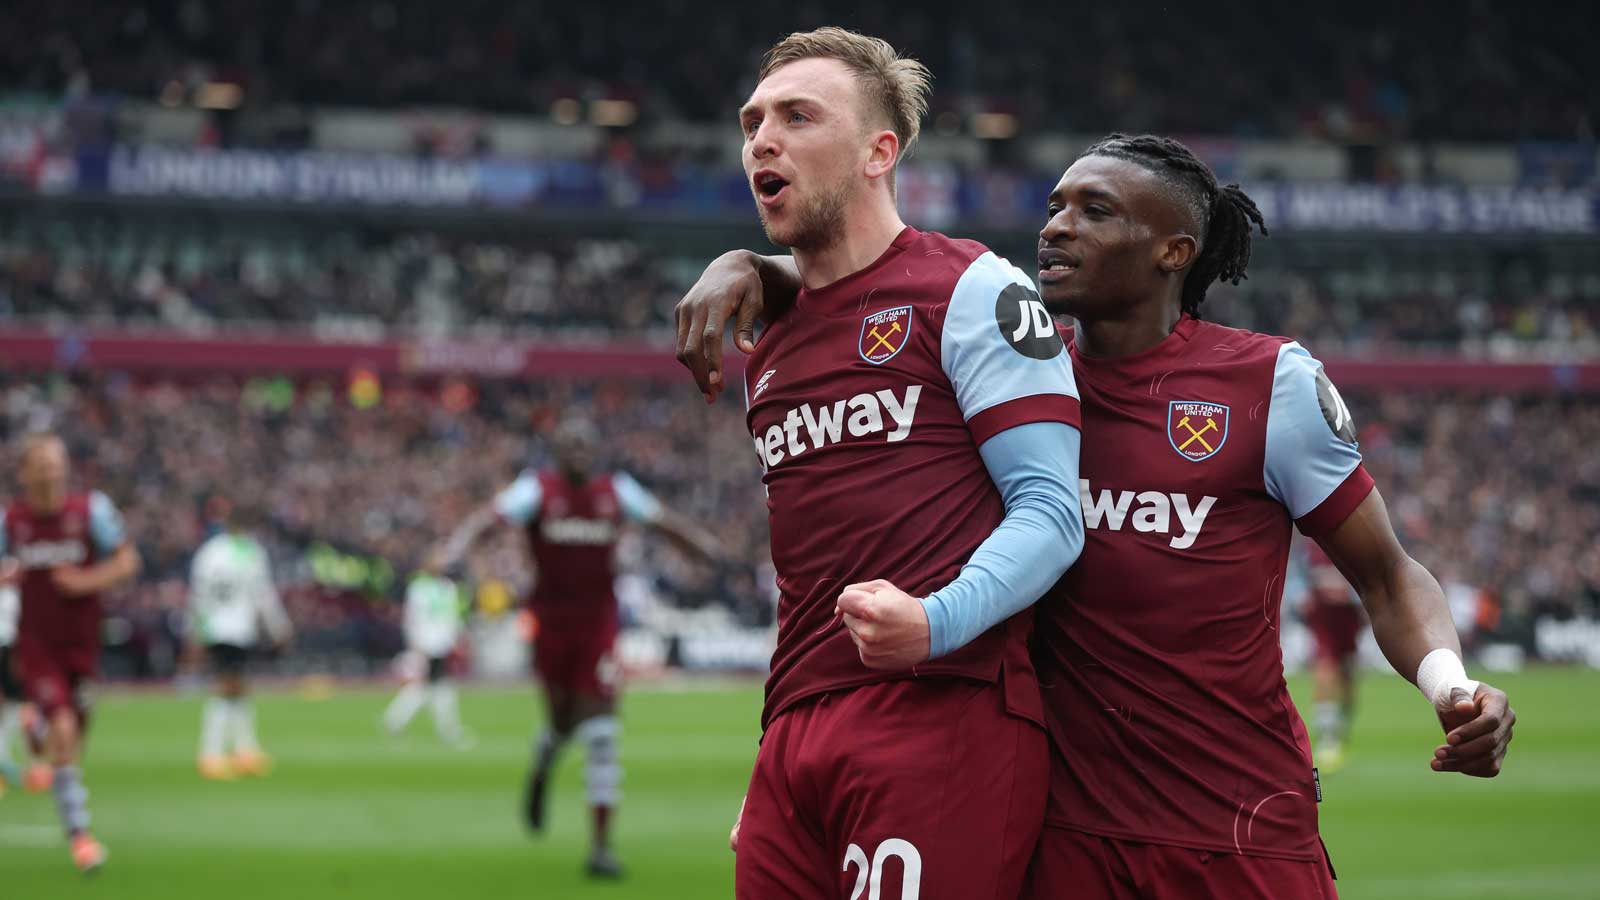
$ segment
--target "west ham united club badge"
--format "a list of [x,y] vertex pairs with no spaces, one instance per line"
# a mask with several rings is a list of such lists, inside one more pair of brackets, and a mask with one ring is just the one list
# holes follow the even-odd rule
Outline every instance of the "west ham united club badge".
[[1169,402],[1168,436],[1172,446],[1178,454],[1192,461],[1200,461],[1211,457],[1221,449],[1228,436],[1229,406],[1201,401],[1178,400]]
[[872,364],[881,365],[894,357],[906,346],[912,324],[912,306],[903,306],[870,314],[864,317],[858,348],[862,358]]

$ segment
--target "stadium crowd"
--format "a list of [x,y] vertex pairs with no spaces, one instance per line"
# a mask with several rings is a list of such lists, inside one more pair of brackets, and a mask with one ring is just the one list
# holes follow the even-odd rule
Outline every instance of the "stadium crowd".
[[238,84],[247,106],[467,106],[519,113],[543,113],[559,98],[616,98],[637,101],[647,118],[725,121],[752,84],[760,49],[782,34],[833,22],[886,36],[930,64],[939,77],[936,112],[1015,112],[1025,128],[1094,131],[1109,128],[1187,133],[1334,137],[1340,139],[1593,140],[1600,107],[1600,69],[1585,43],[1594,22],[1585,4],[1552,6],[1535,15],[1479,1],[1440,11],[1426,4],[1351,4],[1307,9],[1260,2],[1222,9],[1138,3],[1096,7],[1082,22],[1047,19],[1029,5],[940,3],[872,5],[839,2],[648,5],[460,2],[440,4],[417,0],[277,3],[249,0],[220,7],[192,0],[70,0],[46,4],[10,4],[0,11],[0,82],[21,90],[104,94],[154,100],[169,84],[194,85],[213,80]]
[[[61,430],[75,453],[80,481],[102,488],[119,503],[147,564],[142,581],[111,604],[139,642],[173,635],[180,626],[188,559],[208,529],[211,498],[219,493],[264,513],[264,536],[299,628],[297,652],[354,652],[376,661],[398,651],[398,590],[424,554],[476,504],[485,501],[521,467],[543,459],[542,435],[571,409],[586,409],[603,428],[607,461],[631,472],[673,507],[706,525],[725,549],[726,564],[711,570],[688,562],[658,542],[629,541],[623,551],[623,569],[639,576],[672,608],[719,607],[747,626],[772,621],[764,502],[737,401],[704,407],[685,384],[506,382],[391,383],[379,395],[357,399],[341,384],[270,379],[197,383],[144,382],[113,376],[0,379],[0,424],[7,438],[47,424]],[[1406,545],[1455,594],[1474,596],[1478,630],[1517,634],[1536,615],[1600,614],[1600,447],[1600,409],[1579,399],[1447,393],[1349,393],[1367,458]],[[469,579],[501,581],[518,594],[528,579],[518,536],[508,530],[471,562]],[[377,563],[393,577],[330,585],[317,559],[331,552]]]
[[[180,219],[154,225],[141,219],[0,215],[0,317],[45,324],[151,326],[203,333],[230,327],[290,326],[325,333],[342,331],[504,336],[509,333],[657,337],[670,333],[673,305],[702,269],[705,258],[661,253],[632,239],[473,238],[444,231],[372,232],[257,226]],[[1204,313],[1213,320],[1272,333],[1295,335],[1322,352],[1427,346],[1481,353],[1557,351],[1570,358],[1600,356],[1600,272],[1583,279],[1539,277],[1508,286],[1450,271],[1446,283],[1332,267],[1292,271],[1263,260],[1239,288],[1217,290]]]
[[43,223],[20,216],[0,219],[0,314],[14,319],[94,325],[146,325],[206,333],[221,325],[299,325],[313,328],[468,333],[474,328],[500,336],[512,331],[590,331],[602,336],[666,329],[673,307],[704,261],[658,259],[626,240],[524,241],[471,240],[430,231],[368,237],[356,232],[317,233],[282,227],[272,230],[216,229],[193,223],[167,230],[143,228],[137,223],[69,219]]
[[[383,660],[399,649],[397,597],[406,578],[477,504],[486,502],[524,466],[541,464],[545,447],[535,438],[573,409],[594,417],[607,437],[607,461],[632,473],[671,506],[710,528],[725,549],[726,563],[713,570],[691,563],[654,541],[628,542],[625,569],[645,575],[655,594],[680,607],[722,606],[744,625],[768,625],[773,612],[769,595],[755,586],[766,555],[766,526],[756,463],[732,413],[706,409],[678,385],[450,383],[442,386],[386,385],[381,397],[355,401],[342,383],[290,384],[287,380],[136,383],[116,375],[103,378],[4,379],[2,420],[8,437],[39,427],[55,427],[70,442],[81,482],[101,488],[119,504],[146,563],[142,582],[113,605],[143,637],[170,635],[178,628],[190,557],[212,526],[212,498],[219,495],[263,514],[265,539],[298,627],[297,651],[353,650]],[[507,528],[461,573],[474,582],[498,581],[516,596],[529,584],[518,534]]]

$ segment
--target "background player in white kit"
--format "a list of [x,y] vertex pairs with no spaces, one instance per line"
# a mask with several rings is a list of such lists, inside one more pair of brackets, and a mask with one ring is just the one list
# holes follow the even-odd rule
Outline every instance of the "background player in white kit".
[[5,579],[6,575],[15,576],[13,571],[0,576],[0,795],[4,794],[7,788],[21,783],[21,771],[12,754],[12,745],[18,729],[23,698],[21,688],[11,671],[10,648],[15,639],[17,620],[20,607],[20,594],[15,584]]
[[405,662],[406,682],[386,710],[383,725],[392,736],[398,736],[425,704],[429,704],[437,733],[442,740],[459,749],[469,749],[473,740],[460,721],[455,688],[447,673],[448,659],[460,637],[463,610],[458,587],[452,580],[439,574],[441,568],[431,563],[409,581],[405,598],[404,627],[407,645]]
[[249,699],[246,670],[250,652],[258,646],[263,623],[273,644],[281,649],[292,636],[292,627],[273,582],[267,550],[248,532],[254,514],[243,506],[226,510],[227,528],[203,543],[193,559],[190,589],[191,631],[206,648],[216,674],[216,694],[205,704],[197,766],[203,778],[228,781],[240,775],[266,775],[272,761],[258,743],[253,705]]

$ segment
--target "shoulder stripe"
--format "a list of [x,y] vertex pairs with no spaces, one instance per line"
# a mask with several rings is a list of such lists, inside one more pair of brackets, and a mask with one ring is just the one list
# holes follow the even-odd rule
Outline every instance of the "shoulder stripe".
[[1078,398],[1062,394],[1037,394],[1007,401],[983,410],[968,421],[968,428],[975,442],[980,446],[994,435],[1020,425],[1036,422],[1059,422],[1081,430],[1081,407]]

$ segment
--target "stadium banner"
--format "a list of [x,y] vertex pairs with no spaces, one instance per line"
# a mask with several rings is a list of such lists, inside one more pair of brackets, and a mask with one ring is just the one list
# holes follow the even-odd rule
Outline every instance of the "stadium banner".
[[702,633],[680,633],[673,636],[668,661],[683,669],[691,671],[736,671],[767,672],[774,648],[776,631],[764,628],[748,628]]
[[[526,342],[453,340],[325,340],[310,336],[204,337],[0,328],[0,356],[10,368],[25,370],[91,370],[199,377],[214,374],[330,375],[362,371],[384,376],[551,377],[609,379],[688,380],[669,345],[630,340],[580,345],[551,338]],[[1486,388],[1530,392],[1600,392],[1600,361],[1498,361],[1456,356],[1400,356],[1372,358],[1323,354],[1321,358],[1331,378],[1346,387],[1447,388]],[[743,372],[744,355],[730,352],[726,358],[731,379]]]
[[[661,217],[746,223],[752,219],[749,187],[739,171],[697,166],[673,168],[576,160],[423,159],[404,156],[310,151],[280,152],[117,145],[108,150],[86,150],[52,161],[29,157],[25,166],[11,166],[32,190],[236,202],[472,208],[538,208],[587,216],[606,210],[646,210]],[[1600,191],[1549,187],[1382,185],[1331,183],[1258,182],[1245,185],[1275,232],[1375,232],[1387,234],[1519,234],[1586,235],[1600,233]],[[1041,222],[1043,202],[1060,175],[985,169],[966,171],[932,162],[907,164],[901,176],[901,206],[908,220],[926,228],[1037,228]]]
[[1410,233],[1473,234],[1526,233],[1553,234],[1594,234],[1598,229],[1600,200],[1594,192],[1556,189],[1476,186],[1472,187],[1274,184],[1249,186],[1248,190],[1271,228],[1289,231],[1368,231]]
[[1564,619],[1547,616],[1542,616],[1535,620],[1533,638],[1533,650],[1536,657],[1544,661],[1559,661],[1584,664],[1592,668],[1600,668],[1600,621],[1582,616]]
[[504,166],[481,163],[342,153],[188,149],[118,145],[105,154],[86,152],[79,155],[75,183],[79,189],[123,196],[160,196],[233,201],[442,206],[463,206],[481,202],[517,202],[535,194],[543,182],[530,167],[510,171]]

